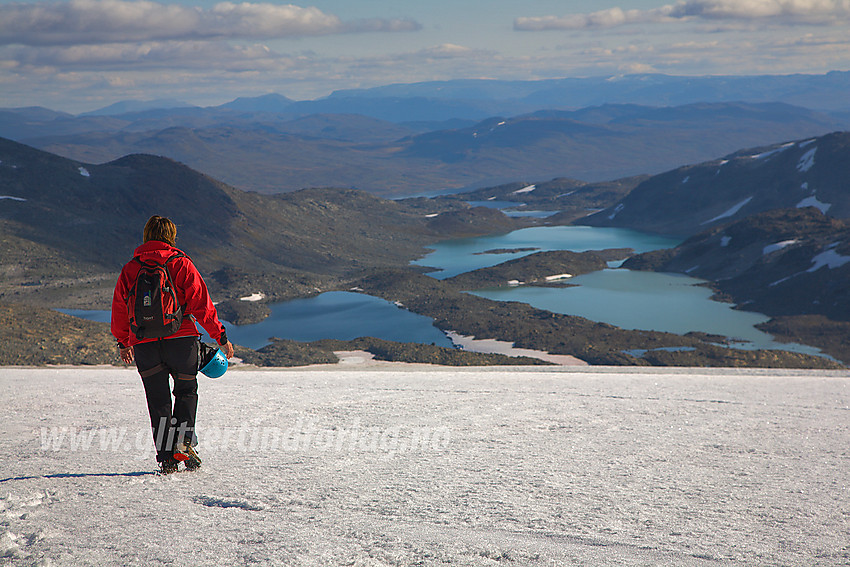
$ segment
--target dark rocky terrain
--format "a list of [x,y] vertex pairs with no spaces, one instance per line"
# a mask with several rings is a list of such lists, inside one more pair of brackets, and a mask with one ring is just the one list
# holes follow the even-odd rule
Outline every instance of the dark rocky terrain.
[[617,203],[579,222],[594,226],[614,226],[664,234],[689,236],[713,227],[759,213],[776,209],[813,206],[833,217],[850,218],[850,192],[847,187],[850,176],[850,132],[838,132],[816,138],[739,151],[720,159],[676,169],[647,179]]
[[263,366],[285,367],[339,362],[335,351],[363,350],[373,354],[376,360],[451,366],[535,365],[549,364],[539,359],[526,357],[513,357],[504,355],[479,353],[431,345],[395,342],[371,337],[362,337],[350,341],[330,340],[330,339],[306,343],[277,339],[270,344],[255,351],[242,348],[236,353],[247,363]]
[[438,201],[505,202],[517,204],[505,210],[514,211],[553,211],[552,215],[540,221],[540,224],[568,224],[587,216],[589,212],[595,212],[619,201],[650,176],[644,175],[609,181],[591,183],[569,178],[558,178],[541,182],[515,182],[456,194],[437,197],[432,200]]
[[63,314],[50,309],[0,302],[0,356],[0,366],[9,365],[79,364],[90,365],[119,363],[114,339],[110,333],[108,325],[89,321]]
[[509,285],[508,282],[516,282],[512,285],[562,285],[570,279],[562,279],[547,282],[546,277],[568,274],[574,276],[604,269],[608,267],[607,261],[625,259],[634,252],[629,249],[613,249],[600,251],[590,251],[578,253],[569,251],[555,251],[539,252],[504,262],[495,266],[467,272],[448,278],[443,281],[461,290],[472,290]]
[[497,211],[447,201],[407,205],[350,189],[309,189],[287,194],[267,195],[239,191],[167,158],[136,154],[102,165],[82,164],[0,138],[0,233],[0,299],[56,307],[109,308],[116,274],[141,242],[142,227],[151,214],[168,215],[178,226],[178,245],[192,257],[219,301],[263,292],[268,301],[311,295],[335,285],[338,280],[369,266],[400,266],[425,253],[425,245],[439,239],[511,230],[519,224]]

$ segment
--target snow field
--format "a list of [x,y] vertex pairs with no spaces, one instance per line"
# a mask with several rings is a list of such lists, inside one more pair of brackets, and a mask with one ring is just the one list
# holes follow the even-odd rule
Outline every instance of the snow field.
[[[102,450],[97,440],[87,449],[41,447],[42,429],[137,431],[148,423],[143,392],[135,371],[114,368],[0,369],[0,392],[9,416],[2,423],[0,490],[0,565],[541,565],[835,565],[850,562],[850,466],[850,375],[846,372],[596,368],[592,367],[460,369],[367,364],[287,370],[232,370],[219,380],[200,379],[199,451],[205,463],[199,472],[153,477],[153,450]],[[312,442],[253,451],[250,442],[219,443],[215,450],[205,450],[205,430],[290,431],[302,440],[313,431]],[[418,444],[405,451],[393,450],[391,432],[442,432],[439,442]]]

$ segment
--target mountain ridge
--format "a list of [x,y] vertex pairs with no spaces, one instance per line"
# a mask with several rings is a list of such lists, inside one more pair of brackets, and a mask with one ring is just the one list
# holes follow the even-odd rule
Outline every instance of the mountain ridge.
[[92,117],[88,132],[76,131],[73,118],[37,123],[0,112],[0,133],[27,134],[8,137],[81,162],[104,163],[128,154],[144,153],[168,156],[240,189],[271,193],[323,186],[351,187],[395,197],[445,190],[462,191],[525,179],[571,177],[589,181],[603,181],[636,175],[660,173],[683,163],[694,163],[750,146],[769,144],[776,140],[818,136],[850,125],[830,116],[798,107],[730,103],[667,108],[607,106],[573,112],[555,111],[501,118],[491,117],[470,126],[422,132],[414,128],[354,115],[313,115],[297,118],[219,110],[206,116],[193,110],[182,119],[173,113],[156,119],[147,115],[135,122],[113,117]]
[[835,217],[850,218],[850,195],[846,190],[846,180],[850,174],[850,132],[835,132],[827,135],[738,151],[719,159],[674,169],[645,180],[619,202],[582,220],[582,224],[597,226],[615,226],[665,234],[690,236],[716,225],[742,219],[751,215],[775,209],[813,206]]
[[[4,206],[0,210],[0,251],[3,257],[0,299],[32,300],[63,307],[108,307],[117,269],[126,262],[141,239],[141,230],[150,214],[162,214],[173,219],[180,229],[178,245],[189,253],[215,290],[233,297],[261,292],[271,300],[299,296],[367,266],[398,266],[424,254],[426,244],[454,234],[484,234],[499,226],[508,231],[519,224],[493,209],[474,209],[462,203],[436,202],[411,206],[348,189],[311,189],[271,196],[241,191],[166,158],[148,155],[130,155],[98,166],[68,159],[0,138],[0,181]],[[455,211],[463,213],[462,232],[451,233]],[[79,292],[69,282],[80,284]]]

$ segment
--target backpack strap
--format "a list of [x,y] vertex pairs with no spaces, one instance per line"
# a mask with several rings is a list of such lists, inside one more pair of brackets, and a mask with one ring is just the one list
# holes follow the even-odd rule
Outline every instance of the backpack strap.
[[[181,251],[178,251],[166,259],[163,265],[167,275],[172,285],[175,289],[176,294],[176,289],[173,278],[168,268],[169,262],[178,258],[187,258],[191,263],[191,260],[186,254]],[[188,300],[184,304],[180,305],[181,311],[184,316],[186,315],[186,311],[188,304]],[[184,296],[184,300],[186,299]]]

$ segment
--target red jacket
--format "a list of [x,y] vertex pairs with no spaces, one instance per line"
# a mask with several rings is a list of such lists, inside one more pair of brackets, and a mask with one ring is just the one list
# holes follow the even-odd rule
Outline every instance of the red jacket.
[[[226,341],[225,329],[220,322],[204,281],[200,274],[188,257],[180,257],[168,263],[167,268],[171,275],[180,304],[186,307],[180,329],[168,338],[173,338],[200,335],[193,319],[197,320],[212,338],[222,344]],[[130,346],[144,342],[152,342],[160,339],[138,339],[130,329],[130,324],[127,303],[128,294],[135,281],[141,267],[139,263],[131,260],[124,266],[115,288],[112,303],[111,332],[121,346]],[[151,240],[141,245],[135,250],[134,255],[145,261],[155,260],[162,263],[180,250],[163,242]]]

